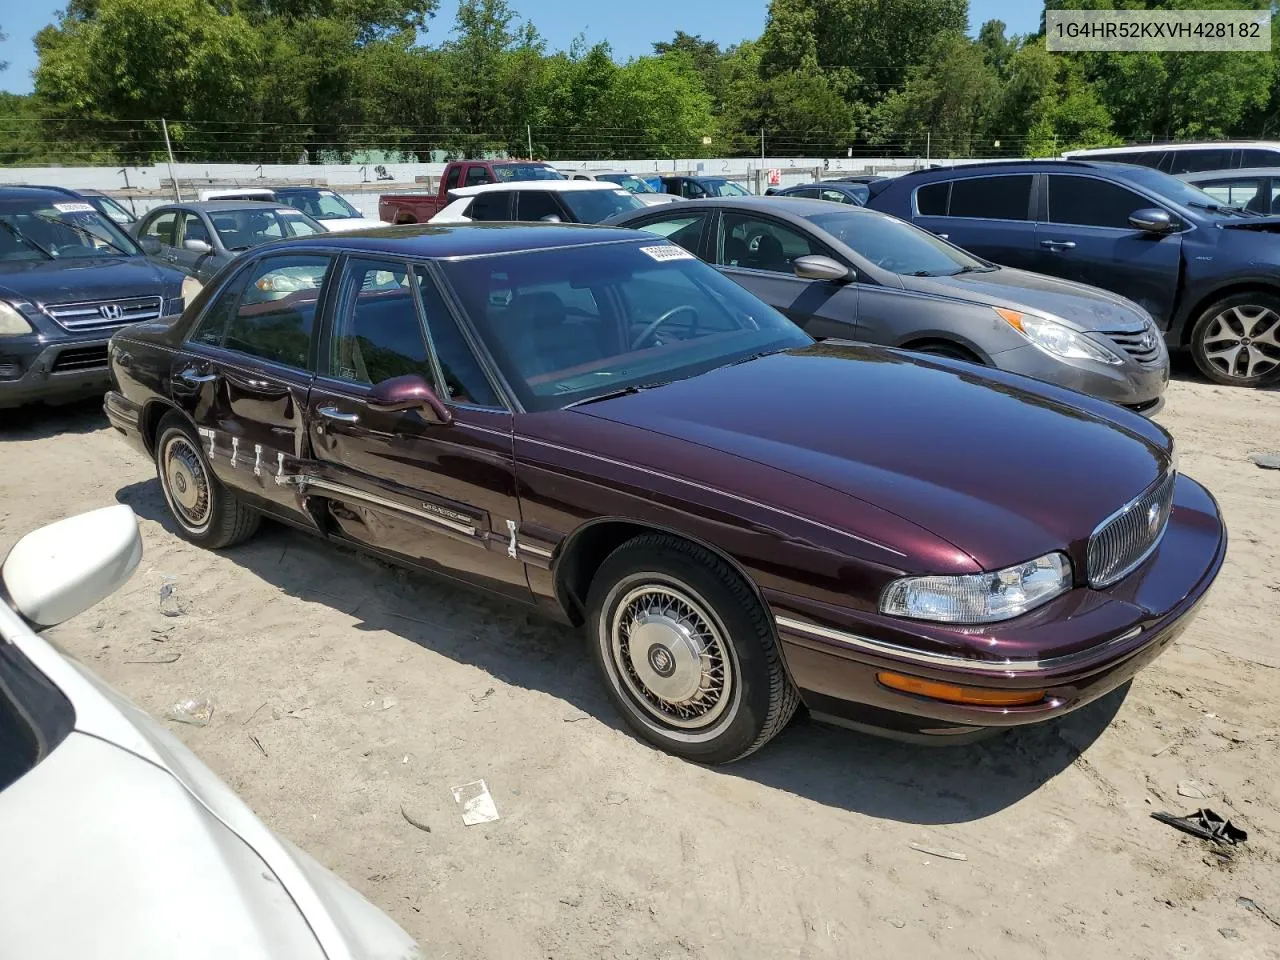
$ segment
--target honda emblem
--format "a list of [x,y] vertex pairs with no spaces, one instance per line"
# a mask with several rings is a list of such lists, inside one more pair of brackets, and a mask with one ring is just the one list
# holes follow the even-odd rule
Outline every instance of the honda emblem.
[[101,316],[104,320],[115,322],[121,320],[123,316],[123,309],[118,303],[106,303],[100,305],[98,309]]

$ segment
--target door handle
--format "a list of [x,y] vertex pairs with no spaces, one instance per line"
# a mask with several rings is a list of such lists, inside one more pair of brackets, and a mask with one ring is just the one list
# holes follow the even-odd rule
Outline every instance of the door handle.
[[176,374],[176,378],[190,384],[199,384],[211,382],[217,379],[217,373],[197,373],[194,368],[188,368]]
[[316,412],[321,416],[330,420],[347,423],[355,423],[359,421],[359,415],[356,413],[343,411],[333,406],[327,405],[317,408]]
[[1072,241],[1042,240],[1040,243],[1041,247],[1056,251],[1075,249],[1076,244]]

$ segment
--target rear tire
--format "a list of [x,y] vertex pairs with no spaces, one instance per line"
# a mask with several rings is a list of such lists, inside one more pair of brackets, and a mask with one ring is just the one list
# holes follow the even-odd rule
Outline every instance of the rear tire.
[[246,540],[257,531],[261,514],[242,503],[219,482],[209,466],[198,438],[186,420],[178,414],[172,412],[165,415],[158,427],[155,455],[159,482],[167,504],[182,536],[193,543],[211,549],[221,549]]
[[1246,292],[1227,297],[1213,304],[1200,315],[1192,329],[1190,339],[1191,352],[1198,368],[1206,377],[1216,383],[1229,386],[1254,387],[1270,382],[1280,376],[1280,297],[1260,292]]
[[718,764],[742,758],[763,746],[787,724],[799,704],[798,692],[787,677],[767,613],[743,579],[727,563],[704,548],[669,535],[646,534],[627,541],[606,558],[593,579],[588,595],[586,624],[590,648],[612,700],[630,727],[643,739],[665,751],[695,762]]

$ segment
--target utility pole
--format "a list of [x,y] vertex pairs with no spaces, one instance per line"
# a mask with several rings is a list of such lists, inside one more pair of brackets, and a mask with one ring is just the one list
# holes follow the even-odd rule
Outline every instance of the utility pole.
[[170,177],[172,182],[176,201],[182,202],[180,191],[177,178],[174,173],[174,160],[173,153],[167,127],[167,121],[162,117],[162,129],[168,155],[168,168]]
[[931,131],[926,131],[926,152],[925,163],[926,169],[929,167],[931,147]]
[[526,124],[528,148],[528,159],[533,160],[533,150],[531,130],[531,125]]

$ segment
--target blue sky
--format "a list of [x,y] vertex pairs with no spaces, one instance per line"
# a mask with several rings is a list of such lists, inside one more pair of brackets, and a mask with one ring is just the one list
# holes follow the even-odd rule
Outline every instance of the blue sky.
[[[598,0],[512,0],[512,5],[524,17],[534,22],[553,48],[566,48],[577,33],[585,33],[589,41],[608,40],[619,59],[651,52],[650,43],[669,38],[677,27],[691,34],[698,34],[726,45],[759,35],[764,24],[768,0],[706,0],[681,8],[677,21],[672,19],[668,8],[660,4],[602,2]],[[30,92],[36,59],[32,43],[35,33],[52,21],[66,0],[21,0],[0,12],[0,28],[9,38],[0,45],[0,61],[9,61],[9,69],[0,74],[0,89],[17,93]],[[1028,0],[970,0],[971,32],[988,19],[1002,19],[1011,33],[1027,33],[1038,29],[1041,4]],[[444,39],[451,27],[457,0],[441,0],[440,11],[428,31],[428,40],[434,43]]]

